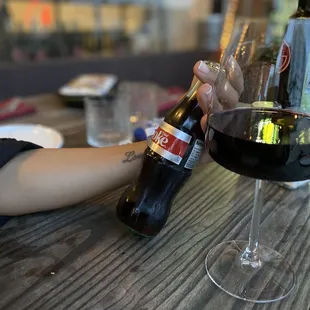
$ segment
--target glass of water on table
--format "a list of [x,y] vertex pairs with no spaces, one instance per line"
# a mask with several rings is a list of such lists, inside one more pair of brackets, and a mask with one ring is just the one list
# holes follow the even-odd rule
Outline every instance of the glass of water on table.
[[125,95],[127,94],[122,91],[118,91],[117,93],[110,94],[103,96],[89,96],[84,99],[87,141],[89,145],[96,147],[101,147],[126,144],[132,142],[132,127],[130,121],[130,97]]

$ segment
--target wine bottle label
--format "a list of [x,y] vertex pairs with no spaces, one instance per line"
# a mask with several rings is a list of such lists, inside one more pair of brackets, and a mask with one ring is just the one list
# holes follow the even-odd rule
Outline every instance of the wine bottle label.
[[307,66],[306,69],[304,82],[302,96],[301,104],[301,108],[303,111],[310,112],[310,53],[308,56]]
[[195,167],[199,160],[201,156],[204,149],[204,142],[200,140],[197,139],[195,142],[194,146],[188,159],[184,167],[188,169],[192,169]]
[[150,140],[148,145],[152,150],[166,159],[178,165],[180,164],[182,160],[190,142],[192,138],[190,135],[179,130],[167,123],[163,121],[161,125],[158,127]]
[[291,51],[290,47],[286,41],[284,40],[281,47],[281,54],[282,52],[281,58],[281,62],[279,70],[279,73],[281,73],[286,70],[290,63],[291,59]]

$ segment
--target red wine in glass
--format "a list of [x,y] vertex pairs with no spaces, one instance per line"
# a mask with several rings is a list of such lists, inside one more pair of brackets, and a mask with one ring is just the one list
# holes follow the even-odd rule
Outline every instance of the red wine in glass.
[[275,109],[261,109],[242,108],[214,114],[210,117],[206,144],[209,153],[216,162],[227,169],[232,171],[238,174],[261,180],[288,182],[300,181],[310,179],[310,115]]

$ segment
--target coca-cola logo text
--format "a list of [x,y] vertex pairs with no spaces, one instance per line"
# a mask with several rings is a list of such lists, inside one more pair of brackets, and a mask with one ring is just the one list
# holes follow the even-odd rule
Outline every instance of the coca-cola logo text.
[[180,139],[175,135],[168,132],[163,128],[159,127],[157,129],[152,137],[151,141],[156,145],[166,151],[168,151],[173,154],[179,156],[183,156],[188,146],[189,141],[187,142],[186,142],[181,139]]
[[166,133],[160,129],[158,129],[154,134],[152,138],[152,141],[160,146],[164,148],[166,148],[167,144],[169,141],[168,136],[169,138],[169,134],[167,133]]
[[176,164],[180,164],[181,161],[187,150],[192,137],[186,133],[181,131],[167,123],[163,122],[156,130],[149,142],[148,146],[155,152],[164,158]]

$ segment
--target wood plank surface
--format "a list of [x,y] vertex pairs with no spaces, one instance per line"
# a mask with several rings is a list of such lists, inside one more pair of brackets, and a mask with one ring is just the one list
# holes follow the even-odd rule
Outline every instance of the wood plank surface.
[[[310,303],[310,238],[309,186],[291,191],[269,182],[266,187],[261,229],[261,243],[271,247],[286,256],[297,274],[297,284],[293,292],[283,301],[262,305],[240,301],[224,293],[213,284],[206,274],[204,266],[205,257],[212,247],[225,240],[248,239],[254,190],[254,180],[233,174],[214,163],[197,167],[192,177],[176,198],[167,225],[158,236],[152,239],[139,239],[132,236],[116,218],[115,207],[123,188],[63,210],[18,217],[8,222],[0,231],[0,308],[7,310],[91,309],[128,310],[176,309],[239,310],[308,310]],[[38,122],[58,128],[64,135],[67,147],[86,146],[83,119],[83,112],[64,108],[55,98],[44,96],[38,101],[43,100],[47,106],[39,114],[24,118],[24,122]]]

